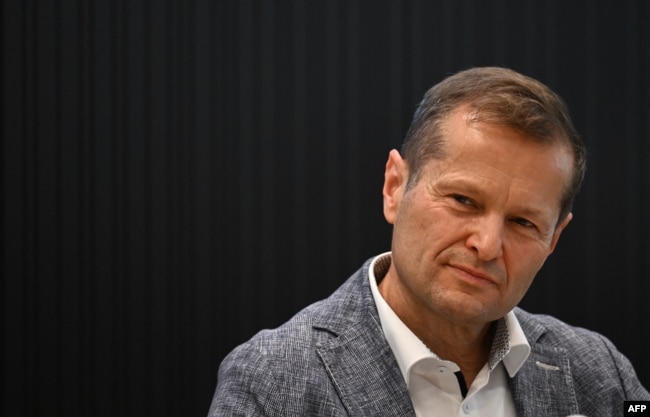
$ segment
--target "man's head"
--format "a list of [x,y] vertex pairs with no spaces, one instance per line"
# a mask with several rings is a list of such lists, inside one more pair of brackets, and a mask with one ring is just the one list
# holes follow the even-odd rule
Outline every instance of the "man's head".
[[509,69],[496,67],[486,67],[465,70],[447,78],[427,91],[416,111],[402,147],[402,154],[410,169],[409,186],[417,181],[422,166],[431,158],[441,158],[445,153],[441,124],[453,111],[462,105],[470,109],[472,121],[483,122],[508,127],[524,135],[540,142],[561,143],[573,152],[574,160],[574,171],[570,182],[564,192],[560,203],[560,221],[570,212],[573,202],[582,182],[586,166],[586,150],[570,119],[566,106],[562,99],[547,87],[538,81]]
[[465,71],[442,82],[429,91],[417,111],[404,148],[404,157],[394,149],[387,161],[383,192],[385,218],[393,227],[392,256],[394,261],[379,288],[383,296],[413,331],[418,321],[429,324],[437,317],[451,322],[484,324],[500,318],[518,304],[547,258],[554,250],[563,230],[571,220],[571,203],[583,176],[585,151],[572,127],[562,101],[540,83],[509,70],[490,68]]

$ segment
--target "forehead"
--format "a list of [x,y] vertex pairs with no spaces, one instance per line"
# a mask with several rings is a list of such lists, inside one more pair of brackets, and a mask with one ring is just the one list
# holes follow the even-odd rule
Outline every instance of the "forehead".
[[547,159],[539,158],[541,163],[549,163],[551,167],[560,168],[571,175],[574,168],[574,160],[572,147],[567,140],[558,137],[542,139],[529,134],[520,132],[506,125],[485,121],[467,106],[460,106],[451,112],[441,123],[439,127],[442,160],[457,157],[460,152],[471,153],[482,153],[489,150],[491,152],[484,156],[493,156],[503,162],[514,162],[525,160],[532,155],[544,155],[552,157]]
[[477,189],[492,187],[498,192],[509,192],[518,191],[525,194],[530,194],[534,199],[559,208],[561,199],[570,182],[573,169],[573,157],[570,149],[561,141],[546,143],[525,135],[505,126],[473,121],[469,112],[462,108],[453,112],[441,126],[443,152],[441,158],[429,161],[426,165],[437,172],[428,174],[450,181],[454,178],[465,182],[472,181]]

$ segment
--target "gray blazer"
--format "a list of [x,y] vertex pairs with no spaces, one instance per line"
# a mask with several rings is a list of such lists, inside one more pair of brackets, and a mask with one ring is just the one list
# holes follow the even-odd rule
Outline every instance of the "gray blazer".
[[[217,387],[208,416],[415,416],[406,385],[394,356],[383,334],[368,281],[368,261],[329,298],[309,306],[279,328],[262,331],[229,354],[220,365]],[[623,400],[650,400],[650,394],[641,385],[630,362],[604,337],[588,330],[572,327],[548,316],[533,315],[517,308],[515,312],[532,348],[529,358],[514,378],[508,380],[519,417],[565,417],[571,414],[581,414],[591,417],[623,416]]]

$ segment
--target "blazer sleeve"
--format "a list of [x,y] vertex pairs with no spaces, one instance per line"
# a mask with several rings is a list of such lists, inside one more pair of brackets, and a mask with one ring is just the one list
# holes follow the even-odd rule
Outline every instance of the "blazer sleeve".
[[210,408],[209,417],[252,416],[266,416],[270,417],[283,415],[280,403],[276,401],[278,396],[278,384],[275,383],[273,374],[267,356],[260,353],[255,347],[248,343],[238,347],[225,358],[219,368],[217,386]]
[[642,386],[630,361],[619,351],[616,348],[611,341],[602,335],[597,335],[599,336],[612,357],[618,374],[621,386],[624,392],[625,400],[630,401],[650,400],[650,393]]

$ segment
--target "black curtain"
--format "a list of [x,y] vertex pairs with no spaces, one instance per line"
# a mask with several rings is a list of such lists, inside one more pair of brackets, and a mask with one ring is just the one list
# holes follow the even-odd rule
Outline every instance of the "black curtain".
[[217,366],[227,352],[262,328],[279,325],[304,306],[329,294],[369,257],[389,249],[390,229],[383,219],[380,193],[388,150],[399,147],[414,110],[424,91],[447,75],[473,65],[503,65],[540,79],[564,97],[590,150],[589,172],[574,211],[575,218],[521,306],[605,333],[633,362],[644,385],[650,387],[647,331],[650,327],[650,167],[650,4],[645,0],[608,1],[510,0],[370,1],[353,0],[299,1],[5,0],[2,7],[3,111],[2,227],[3,415],[205,416],[216,384]]

